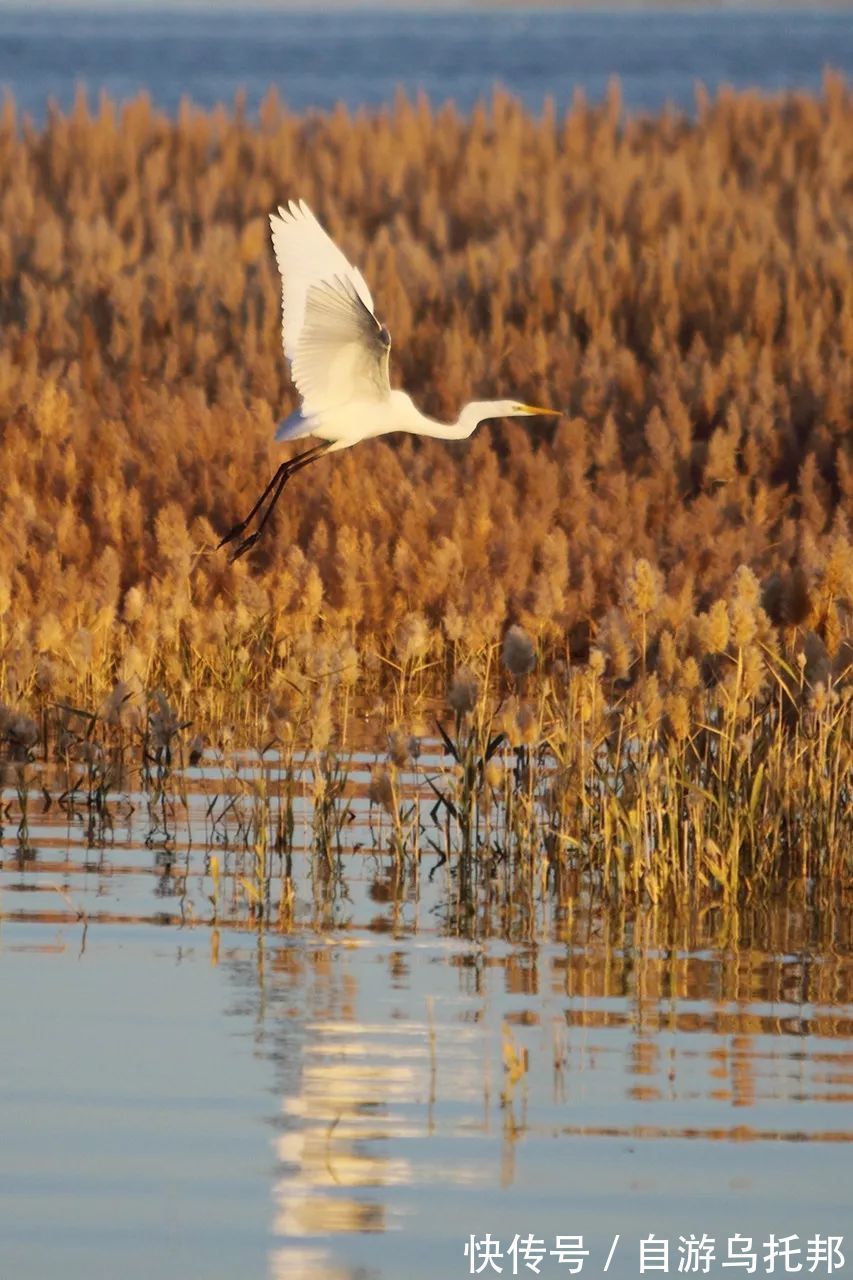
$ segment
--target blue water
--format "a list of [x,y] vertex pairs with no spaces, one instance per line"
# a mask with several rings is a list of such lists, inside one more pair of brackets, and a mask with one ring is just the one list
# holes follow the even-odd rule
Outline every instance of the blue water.
[[21,109],[42,120],[49,97],[68,107],[80,82],[94,98],[102,88],[121,101],[147,89],[158,106],[174,112],[183,96],[207,108],[243,92],[252,111],[271,85],[293,109],[388,104],[399,86],[411,94],[423,89],[435,102],[453,98],[466,110],[500,83],[537,110],[549,94],[563,108],[579,88],[593,101],[603,98],[610,76],[620,76],[624,103],[630,110],[657,111],[668,101],[690,111],[698,81],[713,91],[722,84],[773,91],[818,88],[826,66],[853,72],[853,15],[848,11],[539,12],[535,11],[363,12],[161,11],[131,8],[113,11],[0,11],[0,83],[12,91]]
[[[794,960],[743,951],[637,955],[543,942],[529,948],[440,938],[427,929],[255,935],[248,931],[93,921],[86,934],[71,917],[59,922],[0,919],[0,1275],[5,1280],[235,1280],[433,1280],[470,1275],[463,1251],[470,1233],[491,1234],[506,1251],[514,1235],[533,1234],[553,1248],[557,1234],[582,1234],[590,1256],[582,1275],[600,1277],[615,1234],[619,1233],[614,1280],[636,1276],[640,1240],[652,1233],[671,1242],[670,1275],[678,1275],[678,1238],[706,1233],[717,1242],[713,1280],[745,1274],[721,1269],[727,1242],[737,1232],[762,1242],[791,1234],[803,1251],[813,1235],[850,1235],[849,1007],[806,1005],[796,992],[776,1003],[761,998],[762,975],[782,964],[818,973],[825,959]],[[506,1036],[527,1059],[523,1077],[512,1085],[504,1070]],[[540,1280],[563,1280],[570,1272],[549,1255]],[[837,991],[848,990],[846,961],[836,956]],[[751,974],[735,1001],[728,985]],[[104,874],[126,851],[105,854]],[[63,902],[44,885],[43,905]]]
[[[707,1233],[717,1244],[710,1280],[741,1280],[721,1263],[736,1232],[762,1244],[774,1237],[848,1235],[843,1252],[853,1261],[849,1176],[853,1138],[853,947],[845,904],[826,902],[821,927],[800,896],[670,917],[666,904],[595,906],[582,886],[569,898],[538,878],[518,884],[498,863],[464,887],[457,856],[437,866],[440,833],[423,802],[421,852],[397,869],[386,851],[387,827],[369,802],[369,755],[353,753],[341,856],[330,861],[314,844],[310,793],[297,776],[292,855],[269,858],[269,923],[254,915],[250,878],[257,854],[239,835],[261,782],[277,804],[276,776],[247,752],[184,769],[155,793],[128,771],[107,798],[100,829],[84,797],[65,770],[0,760],[0,1280],[461,1280],[471,1273],[463,1249],[471,1233],[501,1242],[505,1278],[514,1274],[507,1250],[515,1236],[532,1234],[555,1249],[558,1235],[582,1235],[589,1257],[580,1280],[601,1277],[615,1235],[620,1235],[610,1280],[638,1277],[640,1241],[651,1233],[671,1244],[669,1275],[677,1277],[679,1237]],[[407,788],[444,775],[436,745],[426,742]],[[548,1253],[539,1280],[565,1280],[572,1272]]]

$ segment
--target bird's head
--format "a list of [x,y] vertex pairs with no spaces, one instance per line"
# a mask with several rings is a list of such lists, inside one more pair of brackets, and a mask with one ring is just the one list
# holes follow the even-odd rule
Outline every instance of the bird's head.
[[512,406],[507,412],[507,416],[561,416],[561,411],[553,409],[540,407],[519,402],[510,402]]
[[550,416],[561,416],[561,411],[532,405],[516,400],[496,400],[492,401],[478,402],[476,406],[480,412],[480,420],[505,417]]

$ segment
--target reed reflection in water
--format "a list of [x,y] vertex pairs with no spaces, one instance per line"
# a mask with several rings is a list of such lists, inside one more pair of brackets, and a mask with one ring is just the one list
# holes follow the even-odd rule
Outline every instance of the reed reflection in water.
[[619,1275],[637,1273],[636,1243],[651,1231],[675,1241],[681,1234],[844,1234],[853,1088],[853,936],[844,887],[814,899],[801,881],[763,903],[646,904],[637,910],[603,900],[593,881],[528,880],[514,889],[504,864],[480,865],[464,882],[458,862],[425,855],[400,866],[372,838],[365,796],[352,790],[344,846],[330,859],[306,843],[285,859],[271,856],[273,898],[265,914],[253,910],[252,852],[236,838],[239,804],[212,823],[210,786],[160,803],[134,790],[106,797],[110,823],[98,837],[68,806],[30,804],[24,843],[13,793],[4,795],[8,826],[0,857],[0,1134],[0,1274],[28,1280],[61,1271],[70,1280],[98,1274],[166,1275],[178,1255],[207,1280],[267,1268],[271,1277],[452,1276],[468,1272],[462,1246],[471,1232],[498,1236],[584,1234],[591,1273],[600,1274],[613,1234],[620,1233]]
[[673,948],[661,918],[635,922],[631,945],[611,946],[606,919],[583,922],[596,935],[590,942],[526,947],[360,936],[280,950],[267,959],[264,1026],[282,1089],[276,1148],[274,1274],[359,1274],[360,1267],[394,1275],[401,1265],[419,1275],[463,1274],[462,1245],[471,1230],[525,1232],[585,1231],[600,1250],[618,1229],[634,1244],[649,1231],[648,1212],[675,1238],[693,1229],[717,1229],[722,1240],[736,1231],[812,1233],[819,1218],[827,1233],[843,1231],[845,1212],[835,1181],[849,1158],[853,1065],[850,957],[788,957],[755,947],[689,952]]

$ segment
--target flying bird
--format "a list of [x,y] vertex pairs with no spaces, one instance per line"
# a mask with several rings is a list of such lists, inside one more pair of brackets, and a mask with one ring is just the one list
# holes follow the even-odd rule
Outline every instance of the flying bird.
[[347,448],[364,439],[399,431],[446,440],[467,439],[483,420],[543,414],[559,416],[559,412],[507,399],[471,402],[462,409],[455,423],[444,424],[421,413],[406,392],[391,388],[389,374],[391,339],[387,329],[376,317],[371,293],[360,271],[346,260],[304,201],[292,202],[270,217],[274,251],[282,279],[282,339],[293,382],[301,398],[301,406],[277,427],[275,439],[286,442],[314,436],[319,442],[280,465],[250,512],[221,539],[220,547],[240,538],[269,498],[255,532],[239,543],[231,559],[241,557],[258,541],[288,480],[298,471],[328,453]]

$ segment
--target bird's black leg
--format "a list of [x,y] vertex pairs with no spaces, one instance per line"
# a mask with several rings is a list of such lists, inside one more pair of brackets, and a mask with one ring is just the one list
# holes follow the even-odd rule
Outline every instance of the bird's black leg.
[[[316,446],[279,466],[272,478],[246,517],[231,528],[221,540],[216,549],[218,549],[239,537],[243,533],[257,513],[270,493],[278,486],[267,513],[263,517],[258,532],[259,534],[271,509],[275,504],[289,475],[300,468],[296,464],[304,465],[303,460],[307,462],[318,456],[328,448],[328,443]],[[242,554],[242,550],[237,554]]]
[[[319,458],[331,447],[331,442],[324,442],[282,465],[258,503],[239,529],[241,531],[253,516],[277,480],[278,483],[272,498],[259,523],[257,530],[237,547],[231,558],[232,562],[242,556],[257,542],[264,530],[287,482],[295,473]],[[224,541],[230,540],[230,535]]]
[[241,521],[235,524],[223,537],[217,547],[218,549],[240,536],[256,514],[269,494],[280,479],[289,464],[283,463],[278,468],[270,481],[246,517]]

